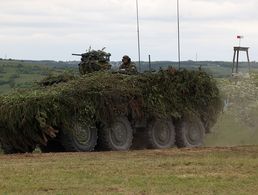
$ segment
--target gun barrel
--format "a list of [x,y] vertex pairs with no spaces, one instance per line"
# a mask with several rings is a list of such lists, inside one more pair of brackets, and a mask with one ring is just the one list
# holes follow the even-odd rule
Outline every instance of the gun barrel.
[[71,54],[74,56],[82,56],[82,54]]

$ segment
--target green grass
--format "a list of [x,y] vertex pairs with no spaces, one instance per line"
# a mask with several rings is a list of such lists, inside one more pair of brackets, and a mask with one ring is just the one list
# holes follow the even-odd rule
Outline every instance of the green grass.
[[239,148],[213,148],[180,150],[176,149],[167,150],[122,152],[63,154],[41,154],[10,156],[0,156],[0,194],[104,194],[211,194],[255,194],[258,189],[258,155],[258,147],[241,147]]

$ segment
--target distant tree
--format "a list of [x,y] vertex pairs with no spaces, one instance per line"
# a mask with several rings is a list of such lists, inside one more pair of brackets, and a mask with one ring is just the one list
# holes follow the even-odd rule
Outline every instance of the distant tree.
[[4,68],[3,66],[0,66],[0,73],[5,73]]
[[20,78],[20,74],[12,74],[9,78],[10,80],[14,80],[18,78]]
[[23,64],[19,63],[17,67],[19,68],[23,68],[25,66]]
[[10,87],[10,88],[14,88],[15,86],[15,81],[16,80],[12,79],[8,81],[10,82],[8,83]]

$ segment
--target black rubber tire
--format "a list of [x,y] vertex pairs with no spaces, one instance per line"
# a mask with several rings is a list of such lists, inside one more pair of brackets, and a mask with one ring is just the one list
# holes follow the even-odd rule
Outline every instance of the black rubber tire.
[[146,144],[148,149],[164,149],[171,148],[175,146],[175,127],[172,121],[173,120],[160,119],[156,119],[150,123],[149,124],[146,130]]
[[199,118],[194,116],[189,117],[188,115],[187,117],[183,117],[180,121],[177,122],[176,127],[176,143],[179,148],[183,148],[186,147],[190,148],[195,147],[199,147],[203,145],[203,142],[205,134],[205,129],[203,124]]
[[78,122],[74,122],[71,129],[63,129],[60,133],[60,141],[66,152],[88,152],[93,151],[97,143],[97,137],[98,139],[97,132],[97,128],[91,128],[84,125]]
[[117,117],[114,121],[110,128],[105,126],[99,130],[98,137],[98,148],[99,150],[110,151],[127,151],[131,148],[132,144],[133,136],[133,130],[130,123],[126,117]]
[[65,152],[65,149],[59,141],[60,140],[49,140],[46,146],[44,145],[40,145],[39,147],[42,153],[52,153]]

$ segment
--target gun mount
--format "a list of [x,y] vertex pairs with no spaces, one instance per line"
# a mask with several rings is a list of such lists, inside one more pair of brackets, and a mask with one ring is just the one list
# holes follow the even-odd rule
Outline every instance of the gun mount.
[[103,70],[109,70],[111,67],[110,60],[111,54],[104,51],[104,49],[100,50],[94,50],[88,49],[90,50],[85,52],[87,53],[77,54],[71,54],[74,56],[81,56],[81,61],[79,64],[79,70],[81,75],[82,75],[93,72]]

